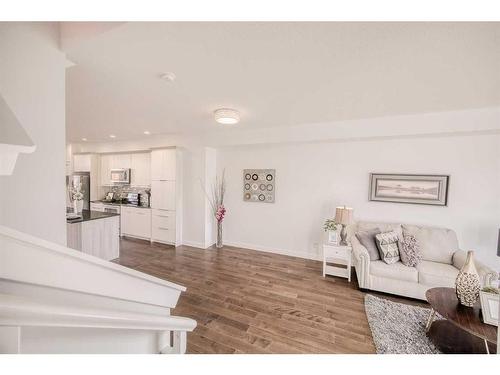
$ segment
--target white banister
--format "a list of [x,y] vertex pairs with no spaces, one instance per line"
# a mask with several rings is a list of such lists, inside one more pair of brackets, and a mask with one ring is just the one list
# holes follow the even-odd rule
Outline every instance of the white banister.
[[183,286],[148,275],[104,260],[6,227],[0,225],[0,279],[12,280],[24,283],[81,292],[170,308],[175,307],[181,292],[187,290]]
[[[0,294],[0,328],[25,327],[48,327],[81,328],[121,329],[136,330],[150,330],[159,332],[159,337],[164,339],[159,340],[159,353],[184,353],[186,349],[186,332],[190,332],[196,327],[196,323],[193,319],[181,317],[152,315],[100,309],[88,309],[69,306],[39,303],[15,296]],[[169,338],[170,332],[173,332],[173,344]]]
[[[183,286],[167,281],[17,231],[0,225],[0,353],[79,352],[110,352],[185,353],[187,333],[196,328],[196,322],[190,318],[171,316],[169,311],[176,306],[181,292],[187,290]],[[89,347],[82,343],[85,337],[89,338]],[[58,340],[52,340],[52,334],[58,333]]]

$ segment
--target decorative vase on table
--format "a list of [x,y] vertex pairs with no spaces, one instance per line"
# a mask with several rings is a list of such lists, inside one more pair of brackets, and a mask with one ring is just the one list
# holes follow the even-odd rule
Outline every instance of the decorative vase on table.
[[455,285],[456,289],[456,294],[458,299],[462,305],[470,307],[474,306],[479,297],[480,285],[480,280],[479,275],[475,266],[473,258],[474,252],[472,251],[468,251],[466,260],[458,275],[456,279]]
[[82,213],[83,209],[83,200],[74,200],[73,203],[73,207],[74,213],[78,214]]

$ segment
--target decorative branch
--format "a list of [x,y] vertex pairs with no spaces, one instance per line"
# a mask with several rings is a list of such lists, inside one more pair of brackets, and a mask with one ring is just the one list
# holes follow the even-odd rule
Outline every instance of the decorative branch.
[[224,169],[221,176],[217,176],[212,186],[211,195],[207,192],[202,184],[202,188],[211,206],[213,215],[219,223],[223,221],[226,211],[224,204],[224,199],[226,190],[225,169]]

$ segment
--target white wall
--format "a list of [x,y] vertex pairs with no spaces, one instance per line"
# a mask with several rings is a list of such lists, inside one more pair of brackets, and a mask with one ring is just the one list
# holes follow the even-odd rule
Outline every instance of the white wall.
[[[226,204],[227,212],[224,228],[225,243],[316,259],[321,254],[317,244],[321,243],[323,219],[334,216],[334,207],[345,204],[354,208],[355,219],[415,223],[449,227],[456,230],[462,249],[476,249],[478,258],[492,266],[500,269],[500,260],[495,254],[497,237],[500,220],[500,134],[472,135],[367,140],[339,142],[227,147],[218,150],[218,169],[225,168],[228,184]],[[368,202],[369,172],[433,174],[447,174],[451,176],[449,191],[449,205],[445,207],[374,202]],[[246,168],[276,168],[276,204],[245,203],[242,198],[242,171]]]
[[[177,145],[184,147],[184,209],[183,224],[185,244],[200,247],[208,246],[211,242],[209,235],[212,218],[207,213],[207,202],[200,184],[210,184],[215,175],[212,165],[215,157],[219,173],[226,167],[228,186],[226,202],[228,210],[224,224],[224,243],[316,259],[321,253],[322,220],[333,215],[334,207],[341,204],[353,205],[356,219],[396,221],[444,226],[456,229],[462,248],[477,250],[480,259],[500,269],[500,263],[495,252],[500,216],[500,108],[477,109],[307,125],[292,128],[248,129],[243,122],[239,128],[227,129],[195,138],[181,137],[158,137],[131,142],[90,143],[75,145],[74,149],[80,152],[130,151],[152,147]],[[369,172],[412,173],[439,173],[451,175],[449,203],[448,207],[440,207],[374,202],[368,202],[368,176]],[[276,204],[244,203],[242,197],[242,170],[246,168],[275,168],[277,172]]]
[[20,155],[13,175],[0,177],[0,223],[7,226],[62,244],[66,245],[65,193],[65,58],[59,49],[59,29],[57,23],[0,23],[0,92],[35,144],[37,150],[32,154]]

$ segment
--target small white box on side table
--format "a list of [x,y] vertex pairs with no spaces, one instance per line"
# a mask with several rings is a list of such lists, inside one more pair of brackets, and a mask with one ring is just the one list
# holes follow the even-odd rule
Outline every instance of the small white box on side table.
[[[352,246],[344,246],[325,243],[323,246],[323,277],[329,275],[347,278],[350,283],[351,280],[352,250]],[[344,268],[328,265],[328,263],[332,263],[344,265],[348,268]]]

